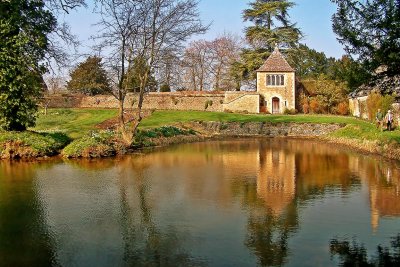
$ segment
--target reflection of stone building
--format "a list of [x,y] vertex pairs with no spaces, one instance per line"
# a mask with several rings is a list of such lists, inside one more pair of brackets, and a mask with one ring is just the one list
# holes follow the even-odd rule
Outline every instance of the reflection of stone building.
[[276,215],[281,213],[284,209],[293,199],[295,195],[296,186],[295,175],[295,154],[290,152],[277,149],[268,149],[270,150],[261,151],[259,156],[260,162],[260,167],[257,178],[257,194],[264,200],[266,204]]

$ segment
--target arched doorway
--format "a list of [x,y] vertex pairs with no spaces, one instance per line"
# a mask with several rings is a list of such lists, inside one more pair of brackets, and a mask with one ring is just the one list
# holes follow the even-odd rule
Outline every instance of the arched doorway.
[[272,114],[276,114],[280,113],[280,101],[278,97],[273,97],[272,100]]

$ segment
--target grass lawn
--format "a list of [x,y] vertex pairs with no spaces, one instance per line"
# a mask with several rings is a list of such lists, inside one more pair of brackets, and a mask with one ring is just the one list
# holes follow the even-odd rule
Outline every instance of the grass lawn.
[[143,120],[141,124],[141,128],[152,128],[175,123],[176,122],[201,121],[213,121],[236,122],[286,122],[309,123],[342,123],[347,125],[346,127],[332,134],[332,136],[345,138],[356,139],[379,140],[383,142],[389,142],[394,141],[400,144],[400,129],[390,132],[386,131],[382,132],[376,128],[374,124],[367,121],[351,117],[327,115],[306,115],[302,114],[298,115],[255,115],[239,114],[215,112],[189,111],[155,111],[151,116]]
[[240,114],[217,112],[189,111],[155,111],[152,116],[145,119],[140,124],[142,128],[149,128],[158,127],[176,122],[203,121],[212,121],[235,122],[287,122],[310,123],[330,123],[361,124],[365,124],[365,122],[351,117],[320,115],[254,115]]
[[[337,137],[356,139],[379,140],[383,142],[390,142],[394,141],[400,144],[400,129],[390,132],[380,132],[372,123],[352,117],[324,115],[255,115],[239,114],[216,112],[190,111],[155,111],[150,117],[146,118],[141,122],[140,127],[142,129],[154,128],[179,122],[200,121],[246,122],[286,122],[309,123],[345,123],[347,126],[331,135]],[[89,131],[95,129],[95,125],[113,117],[117,116],[117,110],[107,109],[50,109],[46,115],[41,114],[37,121],[37,125],[33,130],[46,132],[59,131],[64,133],[74,139],[84,136]]]
[[41,113],[38,118],[36,125],[32,130],[36,131],[53,132],[61,132],[66,134],[73,139],[81,137],[85,135],[89,131],[95,129],[96,125],[106,120],[117,116],[118,111],[113,109],[49,109],[47,116]]

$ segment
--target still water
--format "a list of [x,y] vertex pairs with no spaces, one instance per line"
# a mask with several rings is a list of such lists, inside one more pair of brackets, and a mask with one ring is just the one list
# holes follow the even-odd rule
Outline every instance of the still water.
[[114,159],[67,161],[58,160],[35,163],[21,163],[0,162],[0,266],[283,266],[338,266],[341,260],[329,250],[332,239],[356,241],[373,254],[377,245],[390,246],[391,237],[400,232],[400,167],[398,163],[388,162],[378,157],[362,155],[329,145],[305,140],[275,139],[244,139],[187,144]]

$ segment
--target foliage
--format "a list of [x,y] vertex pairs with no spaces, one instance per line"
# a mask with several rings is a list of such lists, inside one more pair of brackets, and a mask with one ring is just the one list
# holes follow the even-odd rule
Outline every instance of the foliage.
[[232,71],[232,75],[237,79],[240,77],[244,79],[255,79],[255,70],[260,67],[271,53],[276,45],[288,49],[295,49],[303,33],[294,24],[289,21],[289,17],[288,10],[295,4],[287,0],[255,0],[250,3],[250,8],[244,10],[243,15],[244,20],[252,22],[254,25],[247,27],[245,30],[246,39],[250,46],[242,51],[240,60],[236,62]]
[[288,115],[294,115],[298,113],[299,112],[295,109],[291,109],[285,108],[284,112],[283,113],[283,114]]
[[55,29],[56,25],[55,17],[44,7],[44,1],[22,0],[0,1],[0,4],[0,50],[0,127],[7,130],[15,130],[20,131],[24,130],[35,123],[37,109],[36,100],[41,95],[41,76],[46,70],[45,65],[41,63],[49,49],[48,35]]
[[322,75],[326,75],[329,79],[344,82],[348,90],[349,91],[353,91],[370,78],[370,74],[361,64],[347,56],[343,56],[341,59],[329,58],[326,56],[324,52],[318,52],[315,50],[310,48],[303,44],[300,44],[298,48],[288,51],[288,63],[295,68],[297,76],[302,80],[315,79]]
[[206,100],[205,103],[205,108],[204,106],[205,110],[208,108],[208,107],[213,105],[213,101],[211,100]]
[[[209,28],[201,23],[197,9],[199,1],[193,0],[172,0],[164,1],[142,0],[119,1],[111,0],[98,0],[99,4],[97,11],[100,16],[99,25],[101,29],[97,37],[100,41],[99,46],[108,51],[111,56],[107,59],[110,67],[113,71],[116,86],[114,94],[119,102],[119,128],[126,143],[131,143],[142,118],[141,113],[145,91],[157,66],[165,56],[173,51],[179,51],[184,43],[195,34],[203,33]],[[124,121],[124,103],[128,90],[128,86],[132,85],[130,78],[136,79],[135,75],[139,75],[139,94],[134,119],[129,121],[129,125]],[[135,59],[139,66],[145,66],[141,71],[133,71],[134,75],[129,74],[129,67],[134,67]]]
[[135,137],[135,143],[139,146],[152,146],[151,138],[170,137],[172,137],[182,135],[195,135],[195,131],[191,129],[187,130],[182,129],[172,126],[161,126],[161,127],[148,130],[139,130]]
[[165,83],[163,83],[160,87],[160,92],[171,92],[171,89],[169,85]]
[[363,1],[353,0],[331,0],[338,5],[337,10],[332,19],[333,23],[333,30],[337,35],[339,40],[345,47],[346,52],[358,58],[371,73],[378,67],[382,65],[387,66],[386,74],[390,76],[399,73],[400,69],[400,43],[398,39],[400,35],[400,4],[398,0],[390,0],[386,1],[378,0]]
[[246,38],[250,44],[254,47],[262,48],[271,52],[272,52],[276,44],[286,48],[292,48],[296,46],[301,36],[301,31],[292,24],[289,20],[288,10],[295,5],[294,3],[286,0],[256,0],[251,3],[249,9],[244,10],[243,15],[244,20],[254,23],[254,25],[245,28]]
[[[346,86],[345,83],[329,79],[327,76],[322,74],[315,79],[307,81],[303,81],[303,84],[306,88],[310,95],[310,97],[302,99],[303,109],[306,108],[308,112],[315,113],[324,113],[337,114],[339,104],[346,102],[347,96]],[[341,108],[343,112],[343,103]]]
[[296,75],[302,79],[309,78],[315,78],[322,74],[327,74],[329,66],[329,61],[333,60],[335,59],[328,59],[323,52],[318,52],[315,50],[310,48],[304,44],[300,44],[296,50],[291,50],[288,55],[288,62],[296,71]]
[[111,131],[93,131],[89,134],[75,140],[63,149],[62,154],[65,157],[71,158],[84,157],[90,158],[101,157],[105,157],[115,155],[117,152],[113,141],[114,141],[115,134]]
[[368,97],[366,102],[366,106],[368,114],[368,118],[373,121],[375,120],[375,115],[377,112],[379,108],[383,114],[386,114],[391,107],[395,100],[395,97],[391,95],[387,95],[383,96],[378,92],[371,92]]
[[391,247],[384,247],[380,245],[377,246],[377,253],[369,260],[367,255],[367,251],[363,245],[356,242],[355,240],[351,243],[347,240],[342,240],[334,239],[330,241],[330,251],[333,256],[338,255],[341,261],[340,266],[367,266],[399,266],[400,262],[400,256],[399,252],[400,248],[400,233],[396,236],[391,238]]
[[328,59],[328,66],[326,75],[331,79],[340,81],[345,82],[349,92],[353,91],[370,79],[372,75],[368,71],[363,65],[358,62],[347,56],[343,56],[342,58],[337,60],[335,59]]
[[348,115],[349,113],[349,106],[348,101],[342,101],[344,102],[340,102],[337,107],[337,111],[336,113],[340,115]]
[[148,65],[143,57],[138,56],[129,64],[127,73],[125,77],[124,84],[128,91],[133,92],[140,92],[141,84],[141,80],[148,72],[149,76],[146,80],[142,81],[146,83],[144,86],[146,92],[155,92],[157,89],[157,82],[154,76],[150,70]]
[[102,63],[102,58],[95,56],[89,56],[86,61],[82,62],[70,73],[71,79],[67,84],[67,89],[73,92],[77,92],[89,95],[106,94],[111,92],[111,88],[110,83],[105,70]]
[[[59,132],[47,133],[41,133],[28,131],[18,132],[8,131],[4,132],[0,131],[0,157],[5,155],[1,155],[6,151],[3,149],[6,145],[6,143],[13,142],[17,144],[16,150],[20,148],[27,147],[32,150],[31,156],[48,156],[56,154],[57,152],[70,142],[70,138],[64,134]],[[15,151],[13,153],[18,153],[18,151]]]

